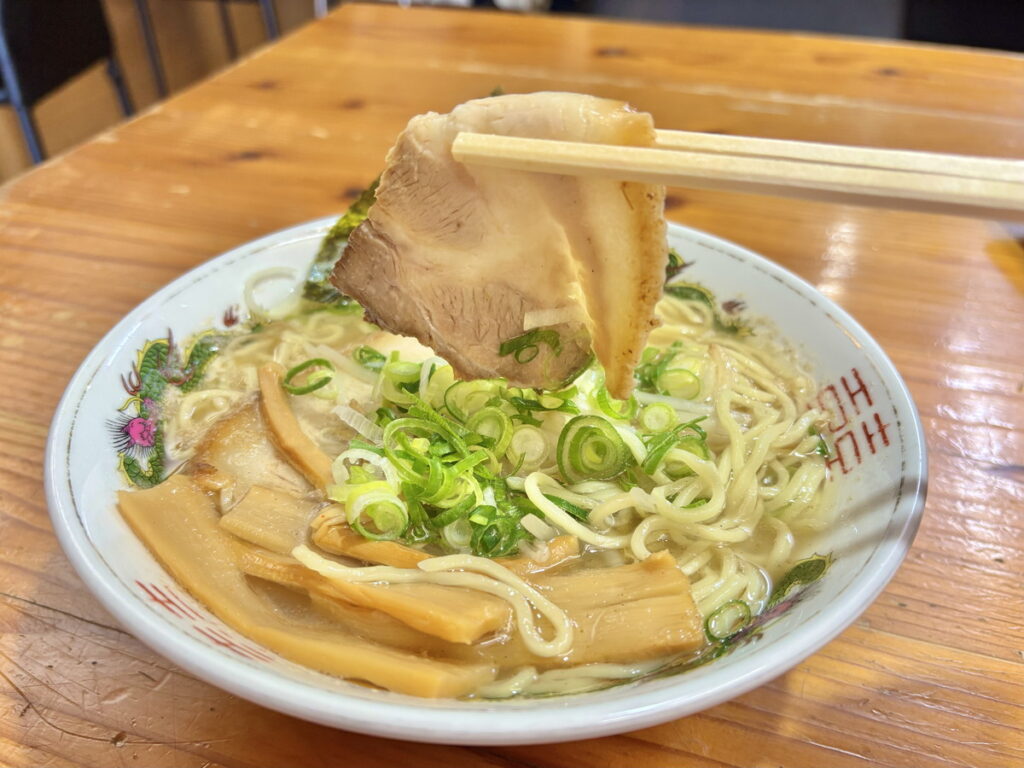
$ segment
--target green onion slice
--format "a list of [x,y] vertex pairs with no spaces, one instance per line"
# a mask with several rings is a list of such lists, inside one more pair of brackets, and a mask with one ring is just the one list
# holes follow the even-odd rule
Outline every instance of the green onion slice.
[[497,407],[491,406],[475,412],[466,423],[466,427],[488,439],[495,455],[500,456],[504,455],[513,437],[513,426],[511,418],[504,412]]
[[570,420],[560,432],[557,449],[557,462],[563,478],[571,484],[587,480],[600,480],[615,477],[627,468],[633,460],[631,452],[613,425],[602,417],[591,415],[579,415]]
[[529,534],[521,526],[517,518],[505,517],[496,517],[487,522],[473,525],[473,532],[471,540],[471,546],[474,554],[482,557],[493,558],[514,555],[517,551],[519,542],[524,538],[529,538]]
[[533,412],[548,411],[556,411],[575,414],[579,414],[579,409],[572,401],[572,397],[579,393],[576,387],[554,393],[548,392],[541,394],[529,389],[509,389],[505,394],[505,399],[515,410],[514,418],[521,423],[540,426],[542,422],[533,416]]
[[448,547],[454,550],[460,550],[470,547],[473,534],[473,528],[469,521],[463,517],[456,520],[444,527],[441,532],[441,538]]
[[[287,371],[281,386],[291,395],[304,395],[315,391],[329,384],[334,376],[335,368],[331,362],[322,358],[313,358],[297,365]],[[316,376],[312,371],[304,377],[304,383],[300,384],[294,383],[296,378],[305,372],[317,370],[321,369],[325,372]]]
[[350,526],[365,538],[376,540],[395,540],[405,533],[409,523],[408,511],[405,504],[395,493],[389,484],[381,482],[366,482],[351,487],[346,498],[346,515]]
[[387,361],[386,356],[372,347],[366,346],[359,346],[352,354],[353,358],[358,364],[371,371],[380,371]]
[[676,341],[669,348],[662,350],[655,347],[647,347],[642,354],[640,362],[633,371],[639,390],[650,392],[659,392],[657,382],[662,373],[667,370],[674,359],[682,348],[682,344]]
[[[680,439],[676,447],[686,451],[706,460],[712,456],[707,445],[706,440],[697,435],[687,435]],[[664,470],[667,476],[673,481],[693,474],[693,470],[685,462],[674,460],[670,456],[665,463]]]
[[545,433],[534,425],[522,425],[513,430],[506,452],[506,457],[518,471],[531,471],[544,465],[548,458],[550,451],[549,439]]
[[[706,434],[698,425],[699,419],[674,427],[670,431],[652,436],[647,445],[648,451],[641,468],[644,473],[651,475],[656,471],[669,452],[678,444],[705,459],[709,458],[710,454],[705,442]],[[685,435],[681,434],[688,429],[695,431],[697,435]]]
[[557,357],[561,351],[561,344],[558,332],[552,329],[535,328],[519,336],[504,341],[500,344],[498,354],[503,357],[512,354],[517,363],[526,364],[536,358],[539,353],[539,344],[546,344]]
[[475,380],[473,381],[457,381],[446,390],[443,398],[445,407],[448,411],[457,421],[464,422],[475,412],[487,406],[493,399],[501,394],[504,388],[502,382],[494,380]]
[[655,384],[660,393],[683,399],[690,400],[695,398],[701,393],[701,380],[694,372],[684,368],[668,368],[659,374]]
[[606,387],[602,384],[595,394],[595,401],[599,409],[609,418],[628,421],[633,419],[637,412],[638,408],[638,404],[635,398],[631,395],[628,400],[618,400],[611,397]]
[[446,390],[455,383],[454,371],[450,365],[439,365],[430,373],[425,390],[420,392],[421,397],[434,408],[442,407],[445,403],[444,398]]
[[723,604],[713,611],[706,619],[704,623],[705,634],[710,642],[720,642],[728,639],[746,627],[752,619],[752,613],[748,604],[741,600],[733,600]]
[[436,528],[445,528],[460,519],[465,518],[476,505],[476,498],[473,496],[468,496],[452,507],[443,511],[439,514],[433,517],[431,521],[432,526]]
[[674,408],[666,403],[654,403],[646,406],[641,410],[638,419],[639,425],[642,431],[654,434],[665,432],[677,424],[678,416]]
[[[579,521],[585,523],[589,523],[589,511],[566,500],[560,497],[544,493],[544,497]],[[542,518],[544,516],[538,510],[535,514]]]
[[420,364],[400,360],[394,357],[381,368],[381,393],[385,399],[398,405],[407,406],[415,402],[419,386],[421,368]]

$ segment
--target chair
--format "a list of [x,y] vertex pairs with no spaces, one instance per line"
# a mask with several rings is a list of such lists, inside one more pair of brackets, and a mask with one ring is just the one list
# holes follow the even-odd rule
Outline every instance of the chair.
[[0,0],[0,103],[10,104],[17,114],[33,164],[43,161],[45,154],[31,110],[39,101],[74,77],[98,62],[106,60],[108,74],[113,84],[122,110],[127,117],[133,113],[133,108],[115,55],[100,0]]
[[[169,93],[149,6],[148,0],[135,0],[136,10],[157,92],[162,99]],[[280,36],[280,27],[274,0],[240,0],[244,2],[258,2],[268,39],[273,40]],[[221,24],[229,56],[233,61],[237,56],[237,47],[228,7],[230,0],[216,0]]]

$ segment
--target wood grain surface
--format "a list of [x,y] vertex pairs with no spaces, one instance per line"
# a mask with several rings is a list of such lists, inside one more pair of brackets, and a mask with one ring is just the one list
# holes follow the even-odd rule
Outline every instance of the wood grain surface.
[[501,85],[507,90],[569,89],[628,99],[667,128],[1024,158],[1024,57],[975,51],[825,38],[452,11],[346,6],[341,11],[0,189],[0,766],[571,766],[1024,766],[1024,274],[1023,229],[985,221],[777,200],[747,195],[670,190],[669,217],[749,246],[807,279],[857,317],[889,353],[917,399],[931,451],[931,485],[924,521],[911,553],[888,589],[856,623],[822,651],[766,686],[701,714],[619,737],[550,746],[467,749],[393,742],[310,725],[232,697],[174,667],[122,631],[86,591],[56,544],[43,497],[42,462],[49,421],[67,380],[86,353],[126,311],[173,278],[213,255],[270,231],[341,210],[380,169],[385,152],[411,115],[444,110]]

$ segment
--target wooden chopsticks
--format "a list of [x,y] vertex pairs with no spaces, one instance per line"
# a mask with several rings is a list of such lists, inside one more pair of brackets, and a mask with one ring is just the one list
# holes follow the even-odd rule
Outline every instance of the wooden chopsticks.
[[452,150],[456,161],[512,169],[754,193],[996,219],[1024,221],[1024,162],[922,152],[851,147],[836,145],[658,130],[654,149],[501,136],[463,132],[456,137]]

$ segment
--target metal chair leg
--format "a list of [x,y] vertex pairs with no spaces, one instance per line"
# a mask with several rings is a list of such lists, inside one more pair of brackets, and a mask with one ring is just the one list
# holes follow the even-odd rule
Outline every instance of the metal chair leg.
[[5,35],[0,35],[0,70],[6,90],[6,100],[12,106],[19,120],[30,157],[33,163],[39,163],[44,159],[44,155],[36,126],[30,110],[30,106],[26,104],[22,96],[21,85]]
[[274,4],[274,0],[260,0],[260,7],[267,33],[268,39],[272,40],[276,39],[280,36],[280,32],[276,9]]
[[135,113],[132,102],[126,86],[120,66],[115,56],[112,54],[107,62],[107,69],[108,75],[112,82],[123,114],[127,117]]
[[238,55],[237,43],[230,17],[230,13],[228,5],[228,0],[217,0],[218,10],[224,37],[230,60],[235,60]]
[[43,151],[35,122],[28,107],[20,103],[11,103],[18,117],[29,153],[33,163],[38,164],[44,159],[45,155]]
[[135,0],[136,9],[147,52],[157,92],[160,98],[165,98],[168,93],[167,84],[148,5],[147,0]]

